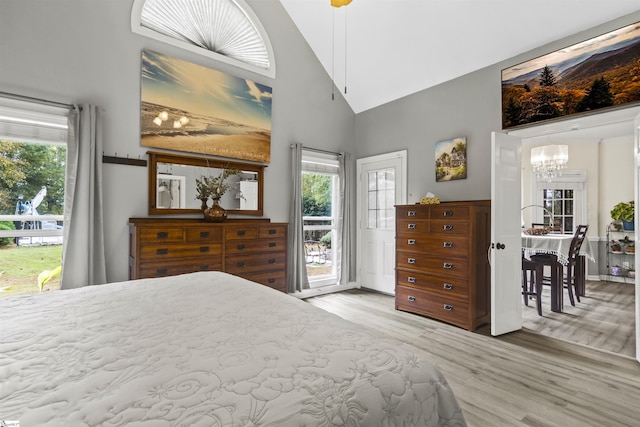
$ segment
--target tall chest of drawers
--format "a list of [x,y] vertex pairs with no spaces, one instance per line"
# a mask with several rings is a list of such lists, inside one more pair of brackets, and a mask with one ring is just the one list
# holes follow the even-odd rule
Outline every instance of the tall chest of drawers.
[[445,202],[434,205],[396,205],[396,290],[395,301],[396,309],[415,313],[441,320],[474,331],[478,326],[490,322],[490,273],[487,255],[490,239],[490,201]]
[[129,218],[130,249],[129,258],[129,278],[134,279],[168,276],[199,271],[224,271],[268,286],[286,293],[287,233],[288,225],[284,223],[272,223],[268,220],[231,220],[221,223],[209,223],[202,220],[183,219]]

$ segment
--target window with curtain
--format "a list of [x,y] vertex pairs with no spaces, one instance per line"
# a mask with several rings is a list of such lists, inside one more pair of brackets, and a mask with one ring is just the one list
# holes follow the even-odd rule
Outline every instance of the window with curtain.
[[337,283],[337,239],[341,238],[337,229],[338,225],[340,186],[338,159],[336,155],[307,151],[303,150],[302,161],[302,191],[304,244],[306,268],[310,286],[315,287]]
[[272,49],[267,34],[256,15],[243,0],[135,0],[131,17],[132,32],[162,41],[205,56],[274,78],[275,74]]
[[62,260],[64,192],[69,108],[41,102],[0,95],[0,246],[3,262],[0,268],[0,296],[4,296],[59,289],[60,279],[57,270]]

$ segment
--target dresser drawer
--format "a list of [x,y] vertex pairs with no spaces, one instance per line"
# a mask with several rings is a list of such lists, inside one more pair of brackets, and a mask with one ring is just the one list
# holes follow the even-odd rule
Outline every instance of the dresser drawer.
[[222,266],[221,257],[216,258],[206,258],[182,260],[176,260],[172,262],[162,261],[164,262],[141,262],[139,268],[139,278],[146,278],[170,276],[200,271],[220,271]]
[[170,243],[179,243],[184,241],[184,228],[163,228],[159,227],[157,228],[142,228],[139,233],[141,244],[156,243],[154,242],[163,243],[165,242]]
[[397,234],[428,234],[430,231],[430,221],[426,220],[398,219],[396,222],[396,230]]
[[222,242],[222,229],[219,227],[206,227],[198,228],[194,227],[186,228],[186,242]]
[[208,244],[204,243],[200,245],[170,244],[163,245],[159,244],[149,244],[140,248],[140,257],[141,261],[177,258],[188,258],[208,256],[221,256],[221,243]]
[[468,323],[469,311],[469,306],[467,302],[453,297],[447,297],[427,291],[398,285],[396,288],[396,309],[401,310],[408,311],[439,319],[441,320],[459,325],[464,325]]
[[252,226],[229,226],[225,228],[225,240],[246,239],[253,239],[258,237],[258,227]]
[[286,250],[286,241],[283,235],[282,237],[274,237],[270,239],[239,240],[235,240],[226,244],[226,254],[256,253],[257,252],[274,252]]
[[286,240],[287,236],[287,226],[273,224],[269,226],[265,226],[258,228],[258,238],[282,238]]
[[469,268],[468,259],[464,258],[449,257],[445,258],[437,258],[428,254],[411,252],[398,252],[396,258],[396,264],[397,268],[402,269],[418,270],[425,273],[440,275],[445,277],[449,275],[464,278],[468,277]]
[[441,220],[432,220],[430,230],[432,234],[451,234],[469,236],[469,222],[463,221]]
[[276,271],[253,273],[244,272],[240,274],[240,276],[252,281],[268,286],[272,288],[283,292],[287,292],[286,285],[286,272],[283,270],[276,270]]
[[225,272],[242,276],[246,272],[252,272],[276,270],[280,269],[284,271],[286,267],[286,253],[282,252],[278,252],[270,254],[241,255],[227,256],[225,262]]
[[438,294],[453,296],[465,300],[469,298],[469,283],[467,279],[451,277],[444,277],[409,271],[398,269],[396,272],[396,281],[397,285],[431,291]]
[[467,257],[469,250],[469,241],[467,237],[454,235],[449,236],[437,235],[419,235],[402,235],[397,237],[396,242],[396,250],[400,251],[425,252],[435,256],[443,257],[454,256]]
[[396,214],[398,220],[403,219],[414,219],[419,220],[421,219],[426,220],[430,219],[430,207],[422,205],[413,205],[409,206],[406,205],[402,206],[396,206]]
[[449,206],[445,205],[431,205],[431,214],[430,218],[433,220],[444,219],[457,221],[460,220],[469,220],[469,207],[461,206]]

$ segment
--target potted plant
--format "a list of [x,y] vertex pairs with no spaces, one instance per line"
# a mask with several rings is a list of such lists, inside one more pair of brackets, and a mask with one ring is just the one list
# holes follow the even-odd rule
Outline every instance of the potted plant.
[[633,230],[634,212],[634,200],[629,202],[621,202],[615,205],[610,212],[612,219],[623,222],[623,228],[626,230]]

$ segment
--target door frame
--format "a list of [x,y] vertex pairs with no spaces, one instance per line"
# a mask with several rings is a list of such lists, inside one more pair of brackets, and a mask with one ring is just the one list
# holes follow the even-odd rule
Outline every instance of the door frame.
[[362,277],[361,270],[363,261],[362,256],[363,252],[362,241],[363,210],[362,201],[362,184],[361,175],[363,165],[374,165],[378,163],[388,162],[389,160],[400,159],[400,172],[396,178],[396,199],[401,204],[407,203],[407,184],[408,180],[407,161],[407,149],[356,159],[356,174],[357,178],[356,183],[356,213],[357,221],[356,252],[356,282],[359,289],[362,284]]

